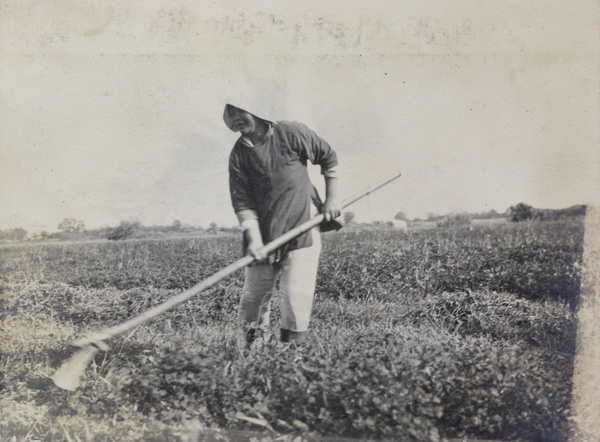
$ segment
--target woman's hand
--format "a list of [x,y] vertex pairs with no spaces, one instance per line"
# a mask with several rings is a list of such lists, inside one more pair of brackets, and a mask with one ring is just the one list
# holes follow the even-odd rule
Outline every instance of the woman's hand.
[[250,241],[247,248],[247,253],[253,256],[256,260],[257,261],[263,261],[267,258],[267,254],[259,249],[265,246],[264,245],[262,239],[258,240],[252,241]]
[[337,199],[332,199],[328,198],[323,205],[321,209],[321,213],[324,214],[325,221],[330,221],[340,216],[341,214],[341,210],[339,205],[336,200]]
[[264,245],[258,222],[255,220],[249,222],[245,231],[246,238],[248,243],[247,250],[247,254],[251,255],[258,261],[262,261],[267,258],[267,254],[260,250]]
[[337,178],[333,177],[325,177],[326,197],[325,202],[321,208],[321,212],[324,216],[326,222],[333,220],[341,215],[341,208],[337,200]]

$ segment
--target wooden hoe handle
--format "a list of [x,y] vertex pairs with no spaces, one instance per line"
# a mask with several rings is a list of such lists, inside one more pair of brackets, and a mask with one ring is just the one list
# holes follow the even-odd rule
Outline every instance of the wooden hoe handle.
[[[83,347],[60,366],[52,377],[55,384],[61,388],[73,391],[79,386],[81,375],[99,349],[105,351],[109,348],[104,341],[133,328],[163,313],[173,307],[187,300],[214,285],[221,280],[254,262],[255,257],[248,255],[227,266],[194,286],[137,316],[122,323],[88,335],[83,338],[72,343],[72,346]],[[259,251],[268,255],[289,241],[323,222],[324,214],[320,214],[298,226],[262,247]],[[374,186],[370,187],[342,202],[342,208],[347,207],[362,198],[401,176],[397,171],[394,175]]]

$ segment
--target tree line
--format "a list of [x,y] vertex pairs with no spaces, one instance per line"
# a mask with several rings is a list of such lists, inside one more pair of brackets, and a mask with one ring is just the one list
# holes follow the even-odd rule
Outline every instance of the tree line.
[[230,232],[237,231],[236,227],[232,228],[221,226],[213,222],[206,228],[184,224],[175,219],[172,224],[164,226],[153,225],[146,226],[137,221],[122,221],[116,226],[91,229],[86,229],[84,221],[73,218],[66,218],[57,225],[58,232],[51,232],[43,231],[31,234],[22,228],[0,230],[0,240],[14,240],[19,241],[27,239],[36,240],[102,239],[115,240],[120,240],[137,237],[156,237],[179,234],[217,234],[221,232]]
[[[12,240],[21,241],[27,239],[40,240],[95,239],[121,240],[134,237],[144,237],[179,234],[203,234],[238,233],[240,228],[220,226],[213,222],[206,228],[184,224],[175,219],[171,225],[163,226],[145,226],[137,221],[121,221],[117,227],[106,227],[90,230],[86,229],[84,221],[73,218],[66,218],[57,225],[59,232],[49,233],[44,231],[31,235],[23,228],[0,230],[0,240]],[[510,206],[503,214],[493,210],[480,213],[458,213],[443,215],[429,213],[425,220],[419,218],[409,219],[404,212],[400,211],[394,216],[395,220],[410,222],[418,222],[423,221],[435,222],[440,226],[458,225],[469,224],[474,219],[483,219],[506,218],[513,222],[518,222],[530,220],[547,221],[557,220],[562,218],[585,215],[586,205],[577,205],[562,209],[538,209],[524,203],[519,203],[514,206]],[[355,212],[347,211],[343,213],[342,218],[345,224],[355,224]],[[393,224],[390,222],[376,221],[370,224],[377,226],[383,224]]]

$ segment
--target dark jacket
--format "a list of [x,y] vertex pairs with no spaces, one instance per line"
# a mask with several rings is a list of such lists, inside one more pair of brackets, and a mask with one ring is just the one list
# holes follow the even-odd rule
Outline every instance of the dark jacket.
[[[315,188],[310,181],[307,168],[307,161],[321,166],[322,174],[335,167],[338,162],[336,154],[329,144],[306,126],[296,122],[281,121],[272,126],[272,133],[260,145],[250,146],[241,137],[235,144],[230,155],[229,164],[229,178],[231,199],[235,213],[250,210],[256,211],[263,241],[266,244],[304,222],[310,220],[310,205],[311,199],[319,209],[323,204]],[[311,232],[306,232],[278,250],[279,258],[289,250],[312,246]],[[337,221],[322,224],[322,231],[342,228]]]

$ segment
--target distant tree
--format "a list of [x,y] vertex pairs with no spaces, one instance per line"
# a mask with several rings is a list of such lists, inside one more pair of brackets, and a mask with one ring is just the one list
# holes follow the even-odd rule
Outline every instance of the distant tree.
[[176,231],[180,231],[182,228],[182,224],[179,220],[175,220],[172,224],[171,226],[171,230]]
[[427,220],[430,221],[434,221],[440,219],[441,217],[432,212],[429,212],[427,215]]
[[236,233],[241,229],[237,226],[232,226],[222,225],[219,229],[219,231],[226,233]]
[[485,212],[472,214],[470,215],[472,218],[483,219],[489,219],[502,217],[503,215],[498,213],[496,210],[492,209],[490,210]]
[[66,233],[77,233],[85,231],[85,225],[83,221],[72,218],[66,218],[58,225],[58,229]]
[[27,231],[21,228],[17,228],[13,229],[0,231],[0,239],[13,240],[24,240],[27,235]]
[[392,223],[392,225],[396,230],[404,232],[408,232],[408,223],[406,220],[398,219],[394,219],[391,223]]
[[119,226],[113,229],[108,232],[108,240],[123,240],[133,235],[142,225],[138,222],[134,222],[122,221]]
[[437,222],[437,227],[450,227],[469,226],[471,223],[471,218],[468,213],[464,212],[465,213],[456,213],[447,215]]
[[208,229],[206,230],[210,233],[214,234],[218,232],[219,228],[216,222],[211,222]]
[[404,221],[408,221],[408,219],[405,214],[404,212],[400,211],[394,217],[394,219]]
[[344,223],[346,224],[351,223],[354,219],[356,214],[350,211],[346,211],[348,212],[344,212],[344,217],[343,215]]
[[520,203],[515,206],[511,206],[509,210],[509,214],[511,221],[516,222],[524,221],[525,220],[532,219],[534,215],[534,209],[533,207],[523,203]]

